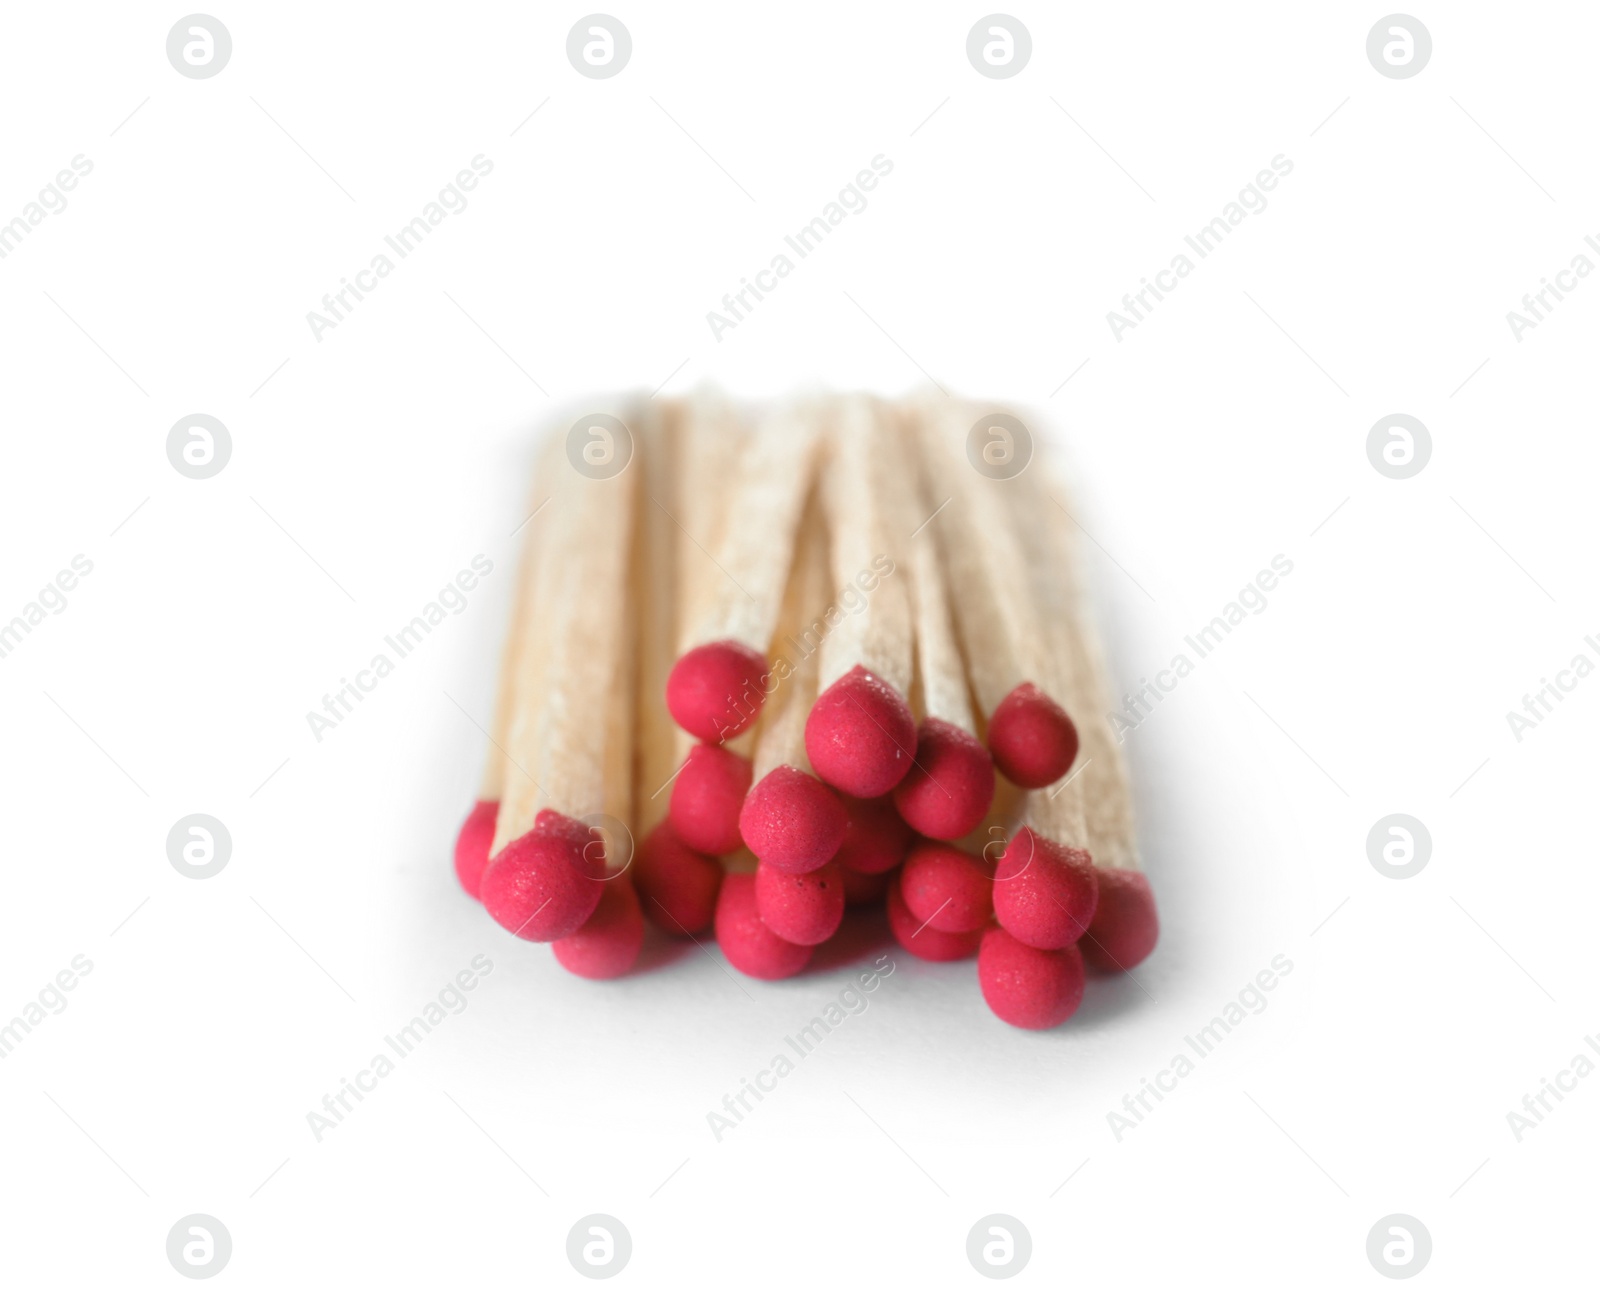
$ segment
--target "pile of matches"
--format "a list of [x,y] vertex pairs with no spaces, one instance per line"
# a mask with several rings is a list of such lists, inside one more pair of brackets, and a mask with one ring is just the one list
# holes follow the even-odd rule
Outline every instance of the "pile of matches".
[[1127,971],[1151,952],[1159,932],[1152,892],[1139,866],[1127,769],[1105,716],[1113,709],[1063,489],[1016,439],[1017,420],[951,398],[928,398],[896,406],[865,396],[812,398],[754,413],[704,392],[683,401],[647,401],[579,422],[541,447],[484,785],[455,845],[458,880],[500,925],[525,940],[548,941],[565,969],[594,980],[622,976],[636,963],[648,919],[671,937],[713,935],[730,965],[759,980],[796,976],[840,929],[848,907],[883,903],[892,937],[914,956],[938,963],[976,957],[980,992],[995,1015],[1019,1028],[1053,1028],[1079,1007],[1086,970]]

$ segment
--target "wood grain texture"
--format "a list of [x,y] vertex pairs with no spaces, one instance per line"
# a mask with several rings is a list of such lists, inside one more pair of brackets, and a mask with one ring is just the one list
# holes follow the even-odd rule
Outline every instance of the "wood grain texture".
[[[514,715],[508,732],[506,780],[492,853],[527,831],[542,808],[552,808],[574,817],[605,811],[608,795],[618,794],[615,707],[619,691],[632,692],[626,619],[630,593],[628,573],[639,466],[631,461],[618,475],[594,479],[567,467],[558,471],[550,506],[551,524],[537,562],[532,596],[519,619]],[[638,411],[629,410],[623,421],[638,422]]]
[[939,511],[928,529],[936,538],[956,629],[974,695],[986,723],[1004,697],[1023,681],[1038,682],[1043,654],[1033,590],[1014,521],[1007,513],[1004,498],[986,487],[996,484],[979,474],[965,456],[968,432],[983,410],[962,401],[925,398],[908,411],[920,439],[929,487]]
[[828,451],[822,469],[822,505],[828,531],[833,594],[838,601],[864,599],[864,606],[847,612],[824,641],[819,688],[825,690],[857,664],[878,675],[905,696],[910,694],[913,677],[913,639],[911,610],[905,579],[898,574],[880,579],[869,593],[857,581],[877,570],[893,550],[892,523],[888,514],[886,474],[906,470],[887,412],[879,402],[866,396],[847,396],[836,403],[828,432]]
[[788,765],[809,773],[811,769],[804,745],[805,723],[817,694],[822,651],[814,635],[828,604],[828,534],[814,496],[803,513],[792,571],[785,592],[770,659],[773,667],[753,753],[753,785],[779,765]]

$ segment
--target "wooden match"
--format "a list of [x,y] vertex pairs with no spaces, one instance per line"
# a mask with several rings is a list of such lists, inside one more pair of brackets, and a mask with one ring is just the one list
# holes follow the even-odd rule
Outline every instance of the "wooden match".
[[1007,476],[968,456],[968,441],[1010,418],[958,399],[925,397],[897,407],[865,395],[797,400],[757,415],[704,390],[683,401],[642,401],[628,409],[633,455],[613,476],[597,476],[565,460],[559,436],[538,453],[533,521],[523,542],[484,778],[456,845],[457,878],[499,924],[524,940],[551,942],[558,964],[587,979],[616,979],[634,968],[651,924],[663,935],[696,936],[710,929],[733,969],[765,981],[798,974],[856,918],[846,908],[882,904],[889,938],[925,962],[972,960],[983,999],[1001,1020],[1024,1029],[1052,1028],[1072,1016],[1087,992],[1085,968],[1125,972],[1151,954],[1160,928],[1136,841],[1129,769],[1110,726],[1109,672],[1087,597],[1074,524],[1042,460]]
[[916,420],[932,493],[939,494],[941,511],[933,525],[939,538],[956,621],[973,690],[985,718],[989,748],[999,771],[1017,786],[1031,789],[1052,784],[1065,774],[1075,758],[1079,738],[1062,702],[1040,686],[1043,663],[1039,618],[1026,562],[1002,499],[966,458],[965,445],[979,408],[957,401],[924,402]]
[[[823,641],[818,697],[805,723],[805,747],[818,777],[838,790],[861,799],[889,793],[910,770],[916,747],[916,725],[907,698],[913,678],[912,617],[903,581],[881,579],[860,608],[844,616]],[[894,532],[886,501],[888,475],[908,471],[886,409],[870,397],[852,396],[841,401],[832,415],[821,493],[828,532],[832,581],[836,590],[858,587],[858,579],[890,555]]]
[[811,489],[817,448],[817,421],[810,409],[785,407],[769,417],[743,445],[722,539],[715,550],[715,563],[727,579],[713,583],[691,647],[675,663],[666,686],[666,706],[679,725],[701,741],[717,743],[738,735],[755,722],[765,697],[766,650],[776,627],[802,507]]
[[637,472],[625,469],[610,477],[595,478],[563,469],[529,593],[519,611],[513,713],[505,744],[507,773],[488,865],[480,882],[480,896],[493,919],[522,938],[548,942],[576,932],[596,909],[605,886],[604,863],[593,848],[602,837],[581,818],[604,813],[619,793],[617,741],[632,731],[607,717],[627,675],[628,570]]
[[921,715],[913,764],[891,794],[900,816],[921,835],[950,842],[967,835],[983,821],[993,801],[995,788],[994,764],[976,733],[966,669],[952,619],[946,577],[933,529],[939,504],[927,486],[913,431],[902,418],[894,429],[895,460],[905,467],[885,474],[889,505],[890,543],[906,586],[912,617],[917,703]]

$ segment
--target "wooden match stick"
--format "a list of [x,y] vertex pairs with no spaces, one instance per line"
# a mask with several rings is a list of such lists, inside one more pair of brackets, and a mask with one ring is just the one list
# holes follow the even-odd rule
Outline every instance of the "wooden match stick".
[[786,590],[770,676],[771,694],[766,701],[753,758],[753,784],[739,815],[743,840],[762,863],[787,873],[800,874],[820,868],[833,857],[845,837],[846,814],[837,796],[814,775],[807,755],[806,720],[817,694],[820,660],[826,648],[818,647],[818,627],[828,606],[827,537],[814,501],[807,509],[796,550],[794,568]]
[[950,612],[944,570],[929,521],[938,501],[929,501],[917,438],[899,419],[892,438],[904,470],[885,473],[889,507],[890,537],[899,575],[905,580],[913,621],[916,679],[915,695],[923,718],[917,729],[915,763],[891,794],[900,816],[916,831],[933,839],[951,841],[967,835],[982,822],[994,798],[995,778],[991,757],[976,735],[967,677]]
[[869,397],[851,396],[835,405],[822,478],[822,505],[828,529],[832,580],[842,606],[848,596],[860,606],[846,606],[822,644],[818,698],[805,723],[806,749],[817,775],[834,788],[861,799],[882,796],[894,788],[911,768],[916,749],[916,725],[907,698],[913,678],[913,634],[911,610],[904,579],[894,577],[892,552],[897,540],[886,502],[892,476],[910,471],[883,406]]
[[[1002,925],[1023,942],[1038,948],[1061,948],[1078,941],[1088,927],[1098,904],[1098,874],[1094,869],[1085,813],[1082,763],[1052,786],[1031,790],[1026,797],[1025,824],[1010,842],[997,874],[996,903]],[[985,482],[985,487],[1006,491],[1034,590],[1044,651],[1036,664],[1038,682],[1048,695],[1062,698],[1070,708],[1084,701],[1083,664],[1069,585],[1058,565],[1062,556],[1045,540],[1045,506],[1031,481]]]
[[[581,852],[583,876],[602,878],[601,896],[592,912],[573,933],[552,940],[552,951],[562,967],[582,977],[601,980],[621,977],[632,968],[643,945],[644,925],[640,899],[633,884],[631,867],[637,850],[633,810],[637,752],[634,732],[640,719],[636,690],[641,666],[637,656],[648,610],[634,594],[640,589],[636,542],[621,573],[624,590],[621,625],[622,650],[616,652],[605,700],[601,811]],[[638,410],[630,420],[635,461],[658,454],[663,410],[651,404]],[[630,538],[637,535],[639,519],[636,514],[629,529]],[[634,476],[644,477],[643,461]],[[637,487],[632,504],[637,512]]]
[[1067,772],[1077,752],[1077,735],[1067,711],[1041,684],[1040,624],[1026,565],[1002,496],[982,487],[993,484],[967,459],[966,444],[980,410],[961,401],[924,399],[914,414],[938,514],[930,528],[936,530],[951,594],[950,599],[972,686],[987,725],[987,741],[996,766],[1013,783],[1026,789],[1051,785]]
[[1127,763],[1108,719],[1115,705],[1103,648],[1089,599],[1076,525],[1066,509],[1070,499],[1059,480],[1042,476],[1035,484],[1032,510],[1046,549],[1038,568],[1061,585],[1064,649],[1072,665],[1068,680],[1067,701],[1078,718],[1082,754],[1075,777],[1083,807],[1085,838],[1097,870],[1098,904],[1080,946],[1087,963],[1103,970],[1129,970],[1145,959],[1159,940],[1159,918],[1138,848],[1131,784]]
[[[966,459],[964,442],[973,417],[971,408],[952,401],[925,407],[920,424],[932,482],[940,493],[941,550],[946,558],[970,676],[981,707],[992,708],[989,743],[1004,771],[1016,763],[1002,757],[1012,747],[1004,727],[1044,726],[1057,785],[1028,795],[1028,816],[996,861],[993,898],[996,917],[1007,934],[1031,948],[1054,952],[1074,945],[1092,920],[1097,900],[1097,876],[1090,859],[1080,787],[1065,773],[1072,760],[1059,758],[1060,741],[1069,734],[1075,756],[1076,733],[1056,699],[1071,696],[1075,666],[1067,628],[1071,620],[1067,591],[1053,570],[1041,536],[1038,495],[1026,473],[1003,479],[991,478]],[[1020,773],[1029,784],[1048,771],[1046,761],[1029,758]],[[1045,960],[1040,974],[1071,977],[1073,967]]]
[[615,717],[616,693],[631,694],[627,614],[634,488],[641,473],[630,464],[611,477],[595,478],[562,468],[555,486],[546,544],[542,544],[531,594],[519,619],[514,711],[505,746],[508,771],[488,867],[479,886],[486,908],[497,921],[525,939],[554,940],[575,932],[593,913],[605,885],[590,848],[599,837],[579,816],[608,812],[628,780],[618,772],[629,767],[617,746],[628,726]]
[[[758,859],[753,890],[758,920],[784,944],[810,948],[825,941],[839,928],[846,906],[845,877],[835,858],[849,825],[840,799],[810,772],[804,748],[804,719],[816,695],[820,661],[819,628],[824,622],[828,582],[826,542],[820,511],[814,496],[803,515],[791,578],[772,651],[771,694],[764,708],[755,755],[760,777],[741,810],[740,829]],[[750,932],[746,930],[723,949],[736,966]]]
[[669,801],[665,788],[678,766],[678,730],[660,702],[676,652],[678,617],[685,601],[679,530],[672,517],[685,509],[679,468],[689,412],[680,407],[660,407],[655,418],[645,419],[634,444],[640,476],[635,502],[632,598],[638,626],[635,698],[638,726],[635,766],[635,830],[642,839],[666,815]]
[[672,498],[660,497],[674,520],[677,602],[673,661],[696,645],[695,635],[708,615],[716,587],[727,579],[716,566],[715,555],[723,544],[741,458],[752,433],[740,411],[713,388],[701,388],[684,401],[673,441]]
[[[1098,874],[1093,865],[1085,819],[1082,777],[1071,771],[1052,786],[1031,790],[1026,799],[1025,823],[1013,836],[997,864],[994,897],[996,916],[1003,930],[1030,948],[1048,950],[1068,949],[1083,936],[1098,906]],[[971,496],[981,499],[992,526],[1004,526],[1006,542],[1022,565],[1034,633],[1029,670],[1044,695],[1062,698],[1071,706],[1084,698],[1082,663],[1070,583],[1059,567],[1063,555],[1053,547],[1037,477],[992,480],[980,476]],[[1050,971],[1082,980],[1081,962]]]
[[634,594],[639,626],[637,686],[638,744],[635,761],[635,828],[638,838],[631,871],[645,916],[670,935],[694,935],[711,925],[723,872],[719,863],[686,845],[667,818],[671,797],[668,789],[688,753],[688,737],[674,724],[661,703],[666,681],[677,654],[680,623],[695,610],[696,584],[706,584],[700,569],[711,565],[684,532],[712,535],[717,519],[706,501],[721,492],[686,484],[706,482],[707,454],[727,435],[727,449],[736,430],[727,407],[703,394],[665,412],[656,435],[642,436],[634,554]]
[[[987,1005],[1004,1021],[1018,1027],[1043,1030],[1061,1024],[1077,1010],[1085,993],[1085,964],[1089,933],[1103,897],[1102,873],[1093,865],[1084,804],[1086,765],[1069,772],[1070,758],[1059,766],[1065,776],[1053,786],[1032,789],[1027,796],[1026,823],[1013,835],[997,865],[993,896],[998,926],[984,934],[979,950],[978,980]],[[1028,470],[1006,479],[992,479],[979,471],[968,496],[977,499],[991,528],[1009,522],[1005,543],[1017,554],[1028,581],[1037,635],[1027,667],[1045,697],[1060,698],[1077,715],[1088,702],[1081,624],[1066,563],[1071,555],[1061,550],[1048,512],[1054,508],[1041,481],[1042,465],[1030,464]]]
[[706,608],[694,632],[695,643],[674,665],[666,690],[667,706],[680,726],[705,742],[721,742],[744,731],[757,719],[763,697],[763,677],[767,669],[766,652],[780,612],[802,507],[813,482],[818,439],[816,411],[803,406],[783,406],[766,416],[746,442],[738,464],[725,527],[714,556],[723,578],[712,585]]
[[[667,662],[669,671],[675,657],[694,648],[693,635],[708,615],[718,587],[732,588],[712,554],[722,545],[733,495],[733,470],[751,434],[736,412],[723,398],[702,391],[686,407],[674,456],[676,487],[672,501],[662,498],[673,518],[652,504],[652,510],[672,528],[667,537],[676,547],[679,591],[676,610],[676,645]],[[750,749],[753,744],[754,726],[720,744],[704,743],[674,724],[675,764],[662,775],[671,778],[670,794],[654,786],[650,792],[668,806],[673,827],[684,846],[707,855],[724,855],[741,847],[737,816],[751,781]],[[658,713],[669,673],[650,702]]]
[[561,448],[558,437],[548,435],[535,447],[533,475],[521,529],[519,558],[513,576],[511,611],[499,664],[495,707],[478,798],[458,834],[453,857],[458,880],[469,894],[478,898],[482,873],[488,862],[505,776],[504,747],[514,711],[514,677],[519,656],[520,630],[527,598],[533,596],[542,514],[548,506]]

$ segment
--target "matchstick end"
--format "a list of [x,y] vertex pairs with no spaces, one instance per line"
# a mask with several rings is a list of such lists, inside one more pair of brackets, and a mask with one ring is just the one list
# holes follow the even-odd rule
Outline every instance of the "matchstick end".
[[1038,789],[1052,784],[1069,772],[1079,748],[1078,734],[1070,717],[1060,705],[1028,681],[1015,687],[997,706],[990,720],[988,734],[989,748],[996,766],[1013,783],[1026,789]]
[[736,873],[726,876],[718,898],[715,923],[717,941],[730,964],[745,975],[764,980],[784,979],[799,973],[811,960],[813,949],[784,939],[772,931],[762,920],[758,908],[755,877],[748,873]]
[[720,746],[700,745],[692,749],[673,783],[670,800],[670,819],[679,837],[689,848],[710,855],[722,855],[740,848],[739,814],[752,780],[752,761]]
[[1053,1028],[1068,1019],[1080,1006],[1085,986],[1084,959],[1075,945],[1052,951],[1029,946],[1001,928],[991,928],[983,937],[978,956],[978,978],[984,1000],[998,1018],[1015,1027],[1038,1030]]
[[740,835],[758,859],[782,872],[801,874],[824,866],[838,851],[847,831],[847,815],[837,796],[818,779],[790,765],[779,765],[756,784],[745,798],[739,817]]
[[1082,944],[1085,960],[1096,970],[1115,972],[1127,971],[1142,962],[1155,947],[1159,936],[1159,921],[1153,893],[1145,875],[1132,869],[1100,869],[1098,876],[1098,906]]
[[756,720],[766,696],[767,659],[759,652],[733,640],[698,645],[680,657],[671,670],[666,685],[666,707],[680,727],[702,741],[717,744],[746,730]]
[[591,916],[576,932],[551,943],[556,960],[567,970],[586,979],[605,980],[621,977],[633,967],[643,944],[644,928],[639,899],[626,876],[619,876],[604,884],[600,900]]
[[951,845],[933,841],[923,841],[914,846],[906,858],[900,879],[901,895],[910,914],[933,929],[949,933],[969,933],[983,930],[993,914],[993,874],[986,861]]
[[815,946],[830,938],[837,930],[843,918],[846,900],[842,868],[830,861],[821,867],[800,875],[784,872],[764,863],[759,864],[755,876],[755,893],[759,915],[768,928],[780,937],[798,945]]
[[984,820],[993,800],[995,788],[994,766],[988,751],[974,736],[954,724],[935,718],[927,718],[917,731],[915,763],[893,791],[893,801],[901,817],[921,835],[946,842],[966,836]]
[[883,679],[858,665],[827,688],[816,700],[806,721],[805,750],[818,776],[836,789],[860,798],[873,798],[890,792],[910,771],[917,747],[916,725],[908,703],[902,694]]
[[1024,825],[1014,834],[997,861],[993,893],[994,911],[1001,926],[1018,940],[1038,950],[1057,950],[1078,942],[1092,921],[1098,901],[1098,875],[1088,852],[1058,844]]
[[916,918],[907,907],[902,890],[903,875],[891,878],[886,897],[886,910],[891,932],[898,943],[910,953],[923,960],[938,962],[956,961],[970,957],[977,951],[982,938],[982,930],[954,933],[939,930]]
[[489,863],[480,881],[480,896],[491,917],[516,936],[540,943],[560,939],[577,932],[594,912],[601,899],[605,884],[591,859],[599,852],[600,836],[584,823],[547,809],[537,816],[534,828],[506,845]]

